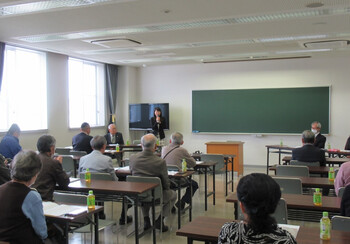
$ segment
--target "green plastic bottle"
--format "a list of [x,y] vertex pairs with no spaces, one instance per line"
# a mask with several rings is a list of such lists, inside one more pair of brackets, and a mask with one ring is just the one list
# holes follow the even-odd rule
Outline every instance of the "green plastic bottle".
[[319,188],[316,188],[314,193],[313,196],[313,202],[315,206],[322,206],[322,195]]
[[89,195],[87,197],[87,202],[88,210],[94,210],[95,208],[95,195],[94,195],[92,190],[89,190]]
[[325,240],[330,240],[331,236],[330,231],[331,233],[331,226],[330,219],[328,217],[328,212],[323,212],[323,216],[320,221],[320,239]]
[[328,173],[328,177],[329,181],[334,182],[335,175],[334,168],[332,167],[330,167],[330,169]]
[[183,159],[182,162],[182,172],[187,172],[187,163],[185,159]]
[[116,144],[116,151],[119,152],[120,151],[120,147],[119,144]]
[[89,170],[89,168],[87,168],[85,174],[85,179],[86,183],[91,183],[91,174]]

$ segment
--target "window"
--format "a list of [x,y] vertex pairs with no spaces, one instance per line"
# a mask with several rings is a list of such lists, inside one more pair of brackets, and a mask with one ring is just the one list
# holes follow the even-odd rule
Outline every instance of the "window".
[[0,131],[7,131],[12,123],[17,123],[20,127],[22,131],[47,129],[47,102],[46,69],[46,54],[41,52],[19,48],[11,46],[6,46],[5,48],[4,65],[2,85],[0,93],[0,109],[1,113],[0,118]]
[[92,126],[105,126],[105,93],[104,70],[104,65],[102,64],[69,58],[69,128],[79,128],[83,122],[88,122]]

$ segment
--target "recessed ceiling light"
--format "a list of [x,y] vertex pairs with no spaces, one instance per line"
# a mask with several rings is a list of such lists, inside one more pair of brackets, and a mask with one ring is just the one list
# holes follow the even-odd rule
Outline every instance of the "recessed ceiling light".
[[314,2],[316,3],[311,3],[306,5],[306,7],[311,8],[316,8],[324,6],[324,4],[320,2]]

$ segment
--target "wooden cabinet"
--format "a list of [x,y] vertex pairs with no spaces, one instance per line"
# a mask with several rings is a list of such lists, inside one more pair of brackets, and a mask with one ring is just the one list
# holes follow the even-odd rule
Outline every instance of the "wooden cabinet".
[[[237,155],[234,159],[234,171],[239,173],[237,174],[239,175],[243,175],[243,146],[244,142],[238,141],[230,141],[226,142],[209,142],[205,143],[207,147],[207,153],[220,154],[226,154]],[[229,169],[231,169],[231,165],[229,165]]]

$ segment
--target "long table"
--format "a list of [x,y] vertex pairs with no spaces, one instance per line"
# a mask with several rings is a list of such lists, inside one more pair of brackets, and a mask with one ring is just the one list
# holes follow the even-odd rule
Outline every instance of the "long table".
[[[88,192],[89,190],[93,190],[95,194],[101,194],[122,196],[126,196],[133,200],[134,206],[134,211],[135,239],[135,243],[137,244],[139,243],[138,222],[138,215],[139,195],[146,192],[151,190],[153,198],[152,205],[152,222],[154,227],[155,219],[155,211],[154,190],[159,184],[151,183],[125,182],[115,181],[91,180],[91,183],[88,183],[84,180],[80,180],[69,183],[68,190],[74,192]],[[156,244],[156,237],[155,228],[153,228],[153,243]]]
[[[195,241],[201,241],[206,242],[217,243],[219,234],[222,227],[224,223],[234,221],[231,219],[220,218],[206,217],[203,216],[195,218],[192,222],[188,223],[176,232],[176,235],[183,236],[187,238],[187,244],[191,244]],[[321,241],[319,235],[320,232],[319,228],[315,228],[300,226],[296,239],[298,244],[318,244],[322,243],[335,244],[346,244],[350,243],[350,232],[339,231],[335,230],[331,230],[331,240],[327,241]]]
[[[302,210],[309,211],[313,213],[317,212],[317,216],[321,216],[323,211],[328,211],[331,218],[333,215],[340,214],[340,210],[341,198],[337,197],[322,196],[322,206],[315,206],[313,203],[313,195],[291,194],[282,194],[282,198],[286,201],[288,212],[291,208],[291,210]],[[234,203],[235,207],[234,215],[237,220],[238,216],[238,198],[236,193],[230,195],[226,198],[226,202],[230,202]]]
[[[330,169],[330,167],[326,166],[307,166],[309,169],[309,173],[314,174],[316,174],[327,175]],[[273,166],[269,167],[269,170],[272,171],[276,171],[276,166]]]
[[316,188],[325,188],[330,189],[334,188],[334,182],[328,180],[330,179],[323,177],[308,177],[290,176],[273,176],[273,178],[279,178],[277,177],[286,178],[299,178],[301,181],[303,187]]
[[[343,163],[345,162],[349,162],[350,160],[350,158],[341,158],[337,157],[333,158],[326,157],[326,164],[330,166],[331,167],[333,167],[335,165],[339,166]],[[292,159],[292,157],[290,156],[286,156],[282,158],[282,162],[283,161],[288,164],[289,164]]]

